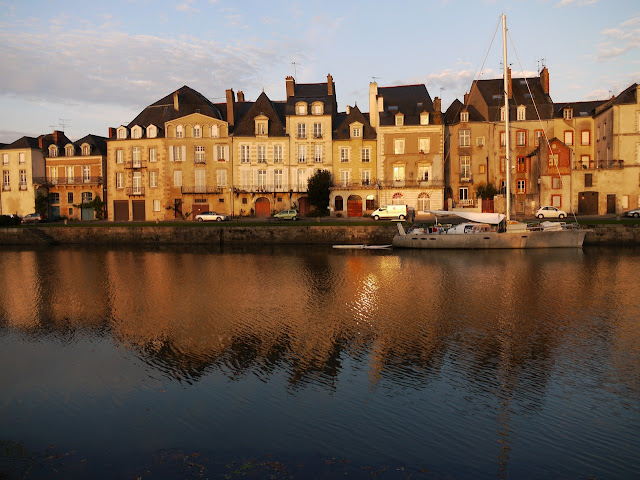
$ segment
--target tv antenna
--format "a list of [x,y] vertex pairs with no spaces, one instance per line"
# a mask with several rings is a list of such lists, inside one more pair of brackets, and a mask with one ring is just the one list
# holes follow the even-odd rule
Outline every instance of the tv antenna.
[[60,128],[60,130],[64,132],[65,128],[71,125],[69,122],[71,120],[67,119],[59,118],[58,121],[59,121],[58,125],[49,125],[49,127],[55,129]]
[[294,62],[291,62],[294,68],[294,79],[297,79],[297,67],[296,69],[297,62],[293,61]]
[[381,78],[381,77],[372,76],[373,83],[377,83],[377,80]]

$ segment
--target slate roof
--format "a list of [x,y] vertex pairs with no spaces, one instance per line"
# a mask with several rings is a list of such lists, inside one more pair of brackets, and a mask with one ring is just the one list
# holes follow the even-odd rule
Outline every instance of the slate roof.
[[225,120],[219,108],[198,92],[185,85],[176,91],[178,94],[178,111],[174,107],[174,92],[148,106],[132,121],[128,124],[128,128],[138,125],[144,128],[152,124],[164,130],[164,123],[184,116],[199,112],[204,115],[223,120]]
[[249,107],[236,124],[233,135],[236,136],[246,136],[255,137],[255,117],[263,115],[269,118],[268,127],[268,136],[277,137],[282,137],[286,136],[285,127],[282,119],[271,102],[266,94],[263,91],[255,102],[241,102],[237,105],[244,107]]
[[350,131],[349,127],[352,123],[357,122],[363,124],[363,134],[362,138],[366,140],[375,140],[377,137],[375,129],[370,124],[368,120],[368,116],[361,113],[358,107],[354,105],[348,114],[344,113],[339,114],[336,118],[336,123],[337,127],[333,133],[333,140],[345,140],[350,139]]
[[27,136],[24,136],[10,144],[5,145],[2,149],[40,149],[39,142],[38,138],[31,137]]
[[420,114],[424,112],[430,113],[434,113],[433,102],[424,84],[419,85],[411,85],[387,87],[382,87],[378,88],[378,97],[383,97],[383,112],[380,113],[380,126],[395,125],[395,115],[401,112],[404,116],[404,125],[420,125]]
[[469,122],[479,122],[484,121],[484,119],[480,112],[472,105],[469,105],[465,108],[464,104],[457,99],[456,98],[448,108],[445,114],[445,123],[448,125],[452,125],[460,123],[460,113],[466,110],[469,114]]
[[309,106],[314,102],[319,101],[323,103],[324,107],[324,115],[329,115],[333,117],[337,114],[337,102],[335,92],[335,82],[332,81],[333,95],[328,95],[329,87],[328,82],[309,84],[302,84],[294,83],[294,92],[293,96],[287,98],[285,115],[296,115],[295,108],[295,104],[300,101],[306,102]]
[[603,112],[609,108],[614,105],[628,104],[632,104],[637,102],[636,96],[637,94],[637,88],[638,84],[634,83],[619,94],[604,103],[596,108],[595,115],[599,114]]
[[91,155],[97,155],[106,156],[107,152],[107,138],[91,134],[90,134],[74,142],[79,152],[82,145],[86,143],[91,146]]
[[568,103],[554,103],[554,116],[557,118],[563,118],[565,108],[569,108],[573,109],[573,117],[576,118],[591,116],[595,114],[595,109],[608,101],[606,100],[598,100],[596,101],[570,102]]

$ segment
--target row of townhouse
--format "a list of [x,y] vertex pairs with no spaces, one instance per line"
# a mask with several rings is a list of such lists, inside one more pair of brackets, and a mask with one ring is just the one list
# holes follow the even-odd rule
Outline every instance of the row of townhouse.
[[107,138],[89,135],[73,143],[60,131],[34,138],[28,136],[2,148],[3,182],[0,194],[0,213],[31,213],[36,195],[49,197],[50,216],[92,220],[93,208],[81,208],[97,196],[104,200],[105,218],[115,221],[191,218],[203,211],[242,215],[268,216],[280,209],[295,207],[304,215],[310,212],[306,181],[318,170],[329,170],[334,180],[329,206],[331,215],[362,216],[385,204],[408,204],[420,212],[449,208],[505,211],[504,194],[497,195],[494,205],[477,201],[476,186],[491,183],[504,193],[507,168],[511,168],[512,214],[531,214],[541,205],[553,205],[583,214],[619,213],[626,208],[637,208],[640,201],[640,99],[636,83],[608,101],[553,103],[549,93],[549,72],[545,66],[536,78],[508,78],[511,166],[506,165],[503,79],[474,81],[463,103],[456,99],[443,114],[439,97],[432,100],[425,85],[381,87],[374,83],[369,84],[369,113],[362,113],[357,106],[338,112],[333,78],[328,74],[326,83],[299,84],[291,77],[286,77],[286,101],[271,101],[264,92],[254,101],[246,101],[242,92],[227,90],[225,103],[214,103],[186,85],[145,108],[131,123],[110,129]]

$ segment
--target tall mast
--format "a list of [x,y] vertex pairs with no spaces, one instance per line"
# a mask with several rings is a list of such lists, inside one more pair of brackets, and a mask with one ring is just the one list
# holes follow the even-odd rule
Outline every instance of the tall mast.
[[505,160],[506,178],[506,221],[510,220],[511,201],[510,194],[510,187],[511,181],[510,177],[511,173],[510,148],[509,121],[509,107],[508,100],[509,84],[508,75],[507,52],[507,41],[506,34],[507,30],[506,23],[506,15],[502,13],[503,43],[503,55],[504,77],[504,105],[505,127],[505,146],[506,156]]

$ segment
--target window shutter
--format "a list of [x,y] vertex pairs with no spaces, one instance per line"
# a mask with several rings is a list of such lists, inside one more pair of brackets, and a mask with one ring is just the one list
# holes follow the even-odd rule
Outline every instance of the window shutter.
[[182,148],[182,161],[185,162],[186,160],[186,145],[183,145]]
[[169,148],[169,158],[170,162],[173,162],[174,160],[174,148],[175,147],[171,146]]
[[218,154],[218,149],[216,145],[214,145],[213,148],[213,156],[214,162],[218,162],[219,159]]
[[272,170],[267,170],[267,185],[268,189],[270,186],[271,188],[275,187],[274,175],[274,171]]

